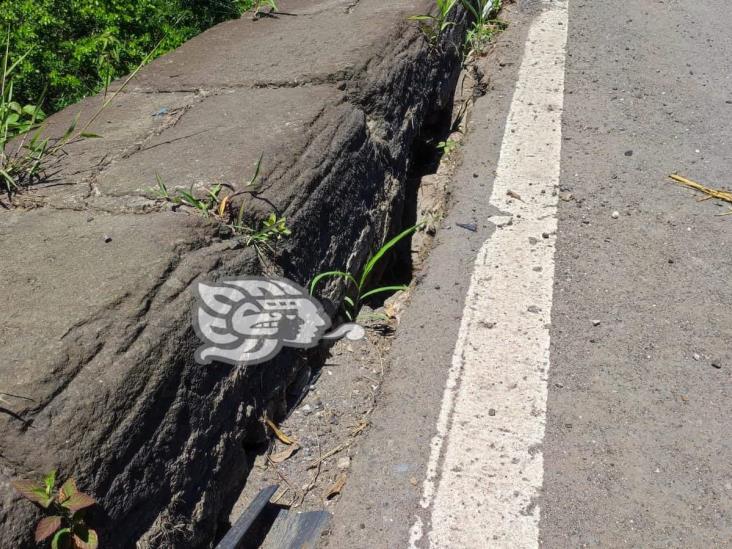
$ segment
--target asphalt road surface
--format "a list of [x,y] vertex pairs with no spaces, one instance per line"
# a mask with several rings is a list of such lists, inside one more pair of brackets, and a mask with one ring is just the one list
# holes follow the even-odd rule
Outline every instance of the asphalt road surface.
[[[491,77],[491,92],[476,103],[453,189],[454,202],[398,333],[392,363],[370,431],[354,459],[348,486],[337,508],[328,547],[656,547],[701,548],[732,547],[732,216],[719,216],[730,207],[713,200],[698,202],[698,195],[668,180],[674,171],[712,187],[732,187],[732,5],[727,0],[630,0],[536,0],[507,5],[504,15],[512,23],[483,67]],[[475,234],[455,224],[477,223]]]

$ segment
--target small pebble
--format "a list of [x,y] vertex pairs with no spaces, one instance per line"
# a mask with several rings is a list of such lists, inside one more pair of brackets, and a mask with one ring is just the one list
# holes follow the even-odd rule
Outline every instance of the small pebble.
[[548,234],[550,233],[544,232],[542,234],[542,238],[547,239],[548,239],[550,235]]
[[496,410],[491,408],[488,412],[489,416],[495,416],[496,414]]
[[111,236],[107,235],[104,235],[103,238],[104,242],[107,243],[111,242],[112,240]]
[[592,323],[594,327],[600,326],[601,322],[600,320],[592,320]]
[[721,369],[722,367],[720,363],[718,362],[713,362],[712,361],[711,366],[716,369]]
[[611,217],[614,219],[618,219],[620,217],[620,213],[617,211],[613,211]]
[[351,460],[349,456],[345,456],[340,458],[337,462],[337,466],[339,470],[345,470],[349,469],[351,464]]
[[633,150],[629,150],[624,153],[626,157],[630,157],[633,156]]
[[701,357],[698,353],[694,353],[692,356],[693,360],[698,361],[702,358]]

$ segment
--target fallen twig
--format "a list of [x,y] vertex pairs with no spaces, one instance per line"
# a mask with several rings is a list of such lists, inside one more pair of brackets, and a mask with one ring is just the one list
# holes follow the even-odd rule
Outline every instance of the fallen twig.
[[[680,175],[676,174],[673,174],[669,177],[680,184],[703,193],[707,195],[699,200],[701,201],[708,200],[713,198],[727,202],[732,204],[732,192],[720,189],[716,189],[710,188]],[[732,208],[730,212],[720,215],[728,215],[732,214]]]

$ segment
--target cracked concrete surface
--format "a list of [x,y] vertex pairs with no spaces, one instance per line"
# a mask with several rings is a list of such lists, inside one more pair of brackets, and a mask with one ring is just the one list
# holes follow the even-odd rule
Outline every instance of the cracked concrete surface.
[[[264,412],[276,419],[292,404],[287,390],[321,362],[317,354],[284,353],[266,367],[239,369],[222,366],[202,368],[193,363],[193,352],[198,344],[190,324],[191,285],[204,278],[210,280],[263,270],[253,251],[221,239],[214,224],[198,216],[157,207],[149,193],[157,172],[170,186],[197,189],[224,182],[235,192],[247,181],[260,154],[265,153],[261,193],[244,204],[254,223],[272,209],[286,216],[293,233],[272,259],[278,272],[304,284],[317,272],[332,269],[358,269],[373,248],[400,226],[404,203],[404,178],[414,140],[430,114],[450,104],[459,68],[454,48],[431,49],[407,16],[427,10],[427,0],[281,1],[280,10],[294,14],[252,21],[246,18],[219,25],[145,68],[88,129],[104,137],[71,144],[49,171],[48,180],[20,196],[17,209],[0,210],[0,278],[3,290],[3,314],[0,318],[0,391],[23,398],[5,397],[0,415],[0,538],[2,546],[27,547],[35,510],[20,501],[8,484],[13,477],[36,477],[56,466],[96,497],[100,504],[90,517],[108,548],[134,545],[206,547],[217,537],[246,478],[252,453],[266,435],[259,419]],[[94,96],[50,118],[48,134],[59,135],[80,111],[79,128],[104,99]],[[445,43],[460,40],[461,23],[444,35]]]

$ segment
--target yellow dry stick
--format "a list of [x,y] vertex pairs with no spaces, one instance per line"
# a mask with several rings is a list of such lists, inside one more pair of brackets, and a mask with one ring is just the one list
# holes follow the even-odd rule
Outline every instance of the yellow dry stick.
[[[671,174],[670,178],[683,185],[703,193],[707,196],[699,200],[707,200],[713,198],[728,202],[732,204],[732,192],[724,190],[710,188],[677,174]],[[728,215],[732,214],[732,208],[730,212],[720,215]]]
[[275,423],[265,416],[264,419],[265,422],[269,427],[278,439],[283,443],[287,445],[291,445],[296,442],[279,429]]

